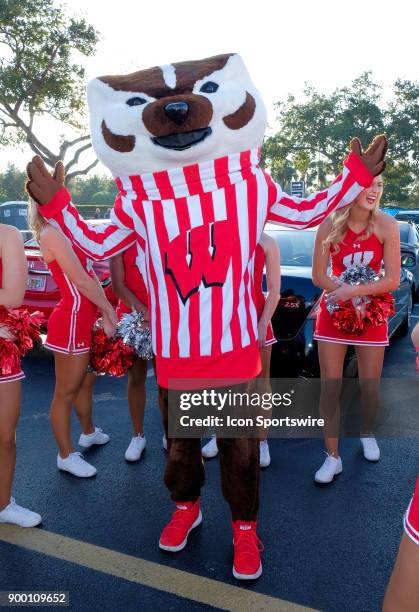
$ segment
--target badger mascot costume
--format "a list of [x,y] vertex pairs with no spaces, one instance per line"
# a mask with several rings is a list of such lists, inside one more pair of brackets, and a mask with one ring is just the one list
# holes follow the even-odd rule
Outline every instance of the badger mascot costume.
[[[138,250],[137,262],[148,288],[150,324],[164,424],[167,432],[168,388],[193,388],[193,380],[211,379],[214,386],[227,375],[229,379],[251,380],[258,375],[260,368],[253,286],[254,251],[267,221],[299,229],[318,225],[331,211],[349,204],[383,168],[386,145],[385,136],[377,137],[364,154],[355,138],[342,172],[327,189],[302,199],[287,195],[259,166],[260,149],[266,125],[265,106],[239,54],[227,54],[196,61],[169,64],[124,75],[98,77],[87,85],[93,147],[100,161],[111,170],[119,190],[109,226],[91,226],[80,217],[63,182],[62,165],[51,176],[38,156],[28,167],[28,190],[46,219],[54,219],[73,243],[94,260],[109,258],[136,242]],[[259,452],[257,439],[226,439],[218,438],[223,494],[231,508],[234,550],[233,574],[238,579],[259,578],[262,570],[256,526],[259,492]],[[176,507],[173,516],[161,534],[159,545],[163,550],[178,551],[185,547],[189,532],[201,522],[200,491],[205,478],[200,449],[200,439],[169,439],[165,481]]]

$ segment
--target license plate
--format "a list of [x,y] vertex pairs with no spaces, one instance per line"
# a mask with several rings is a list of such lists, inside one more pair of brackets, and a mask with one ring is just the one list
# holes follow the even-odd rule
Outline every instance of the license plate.
[[46,287],[46,277],[42,276],[31,275],[28,277],[27,284],[27,289],[34,291],[44,291]]

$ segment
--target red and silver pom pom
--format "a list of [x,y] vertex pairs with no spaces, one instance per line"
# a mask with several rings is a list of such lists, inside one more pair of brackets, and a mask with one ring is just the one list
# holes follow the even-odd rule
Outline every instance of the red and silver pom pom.
[[382,295],[371,296],[369,303],[366,306],[366,319],[372,326],[378,326],[386,322],[389,316],[394,315],[394,299],[391,293],[381,294]]
[[18,349],[13,340],[9,340],[4,338],[0,338],[0,375],[5,377],[6,376],[10,376],[14,374],[20,370],[20,364],[21,356]]
[[26,355],[33,347],[35,342],[40,341],[41,337],[41,328],[45,321],[45,316],[40,312],[30,313],[26,310],[14,309],[9,310],[2,306],[0,308],[0,326],[6,328],[10,334],[11,339],[0,338],[0,372],[2,376],[8,376],[20,368],[20,359]]
[[118,337],[108,338],[99,320],[95,325],[93,331],[89,370],[97,375],[106,375],[118,377],[125,375],[132,366],[136,357],[135,351],[129,347]]
[[[387,321],[388,317],[394,313],[394,297],[389,293],[370,296],[357,296],[345,302],[327,303],[326,307],[331,316],[333,324],[341,331],[348,334],[353,334],[360,335],[367,324],[378,326],[383,324]],[[379,280],[382,275],[377,273],[368,266],[359,265],[355,264],[347,268],[336,280],[353,286],[370,284]]]
[[134,311],[135,312],[124,314],[117,326],[116,335],[128,346],[134,349],[138,357],[145,360],[149,360],[153,358],[153,354],[150,331],[148,327],[143,327],[144,318],[143,313]]
[[354,335],[361,335],[364,330],[364,322],[354,307],[351,301],[338,302],[339,307],[331,313],[332,323],[343,333]]

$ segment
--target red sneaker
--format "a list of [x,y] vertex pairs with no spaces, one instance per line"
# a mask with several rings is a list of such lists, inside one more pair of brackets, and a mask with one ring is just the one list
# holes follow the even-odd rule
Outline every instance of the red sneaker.
[[176,510],[173,514],[169,522],[163,530],[159,542],[159,547],[164,550],[174,552],[182,550],[186,545],[188,536],[191,530],[198,526],[202,521],[202,515],[200,509],[200,498],[194,502],[180,502],[176,503]]
[[236,579],[247,580],[258,579],[262,573],[262,568],[260,554],[263,550],[263,545],[256,532],[256,521],[245,521],[237,520],[232,523],[233,529],[234,560],[233,565],[233,574]]

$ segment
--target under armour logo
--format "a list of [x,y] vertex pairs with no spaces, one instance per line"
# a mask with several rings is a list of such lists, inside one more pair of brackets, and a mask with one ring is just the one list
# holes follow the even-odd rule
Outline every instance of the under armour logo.
[[359,243],[353,243],[353,248],[360,248],[361,246],[361,244]]
[[84,347],[85,345],[85,343],[83,342],[78,342],[77,345],[79,347]]

